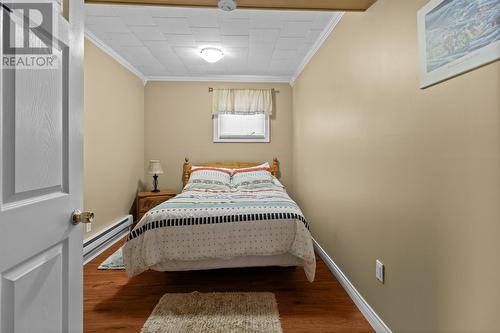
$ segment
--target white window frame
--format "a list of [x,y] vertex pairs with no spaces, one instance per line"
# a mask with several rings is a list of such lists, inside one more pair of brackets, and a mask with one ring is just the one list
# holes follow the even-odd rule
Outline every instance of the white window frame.
[[232,143],[240,142],[238,143],[245,142],[249,143],[253,142],[268,143],[270,142],[270,119],[269,115],[265,115],[265,133],[264,137],[250,137],[252,136],[244,137],[240,136],[230,137],[226,137],[222,138],[219,132],[220,124],[220,119],[218,114],[213,114],[213,143],[227,143],[234,142]]

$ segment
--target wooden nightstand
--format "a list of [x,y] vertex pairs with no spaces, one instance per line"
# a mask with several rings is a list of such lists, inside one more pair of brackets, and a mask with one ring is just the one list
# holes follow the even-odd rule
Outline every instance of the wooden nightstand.
[[166,191],[155,192],[157,193],[151,192],[139,192],[137,196],[137,214],[136,218],[138,222],[147,211],[156,206],[174,197],[177,194],[173,191],[165,190]]

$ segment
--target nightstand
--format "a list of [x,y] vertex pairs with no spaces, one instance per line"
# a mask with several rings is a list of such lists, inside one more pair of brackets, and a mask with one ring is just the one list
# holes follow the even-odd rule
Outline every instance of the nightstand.
[[174,197],[177,194],[173,191],[165,190],[166,191],[154,192],[139,192],[137,196],[137,214],[136,218],[138,222],[143,216],[147,212],[152,208]]

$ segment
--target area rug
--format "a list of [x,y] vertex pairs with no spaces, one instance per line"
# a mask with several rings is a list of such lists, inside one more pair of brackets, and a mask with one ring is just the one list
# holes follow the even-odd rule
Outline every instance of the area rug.
[[121,247],[111,255],[104,261],[99,265],[98,269],[101,270],[124,270],[125,268],[123,262],[122,248]]
[[142,328],[141,333],[204,333],[208,332],[229,333],[282,333],[277,304],[274,294],[269,292],[231,293],[204,293],[195,292],[191,293],[170,293],[163,296]]

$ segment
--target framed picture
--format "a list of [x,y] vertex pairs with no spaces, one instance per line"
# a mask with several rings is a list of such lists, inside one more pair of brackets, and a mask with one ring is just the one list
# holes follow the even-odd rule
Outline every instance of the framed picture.
[[424,88],[496,60],[500,58],[500,0],[432,0],[419,10],[417,15],[420,62],[420,87]]

